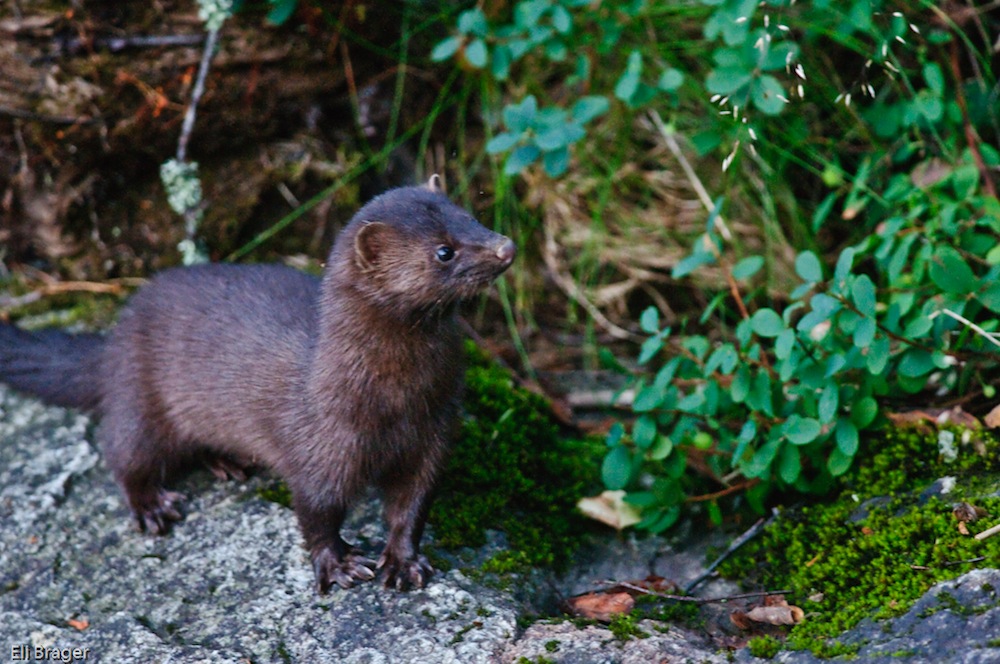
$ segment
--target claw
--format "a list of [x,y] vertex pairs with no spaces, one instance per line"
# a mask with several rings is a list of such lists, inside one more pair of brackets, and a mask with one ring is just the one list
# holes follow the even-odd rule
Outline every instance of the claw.
[[314,551],[312,556],[314,572],[316,577],[317,591],[321,594],[326,594],[334,584],[346,589],[350,588],[359,583],[372,580],[375,576],[375,561],[363,556],[357,549],[352,549],[339,560],[335,551],[328,546]]
[[399,591],[423,588],[434,572],[433,568],[425,556],[420,555],[415,558],[400,560],[396,559],[387,553],[383,553],[377,567],[383,570],[384,587],[389,588],[394,588]]

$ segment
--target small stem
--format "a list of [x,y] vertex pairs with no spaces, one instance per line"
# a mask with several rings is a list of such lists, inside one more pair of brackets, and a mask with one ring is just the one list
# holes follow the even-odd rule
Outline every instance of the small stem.
[[210,30],[207,36],[203,53],[191,100],[186,111],[178,144],[177,157],[178,162],[184,163],[186,159],[187,147],[193,128],[196,116],[196,108],[204,92],[206,78],[219,36],[219,30]]

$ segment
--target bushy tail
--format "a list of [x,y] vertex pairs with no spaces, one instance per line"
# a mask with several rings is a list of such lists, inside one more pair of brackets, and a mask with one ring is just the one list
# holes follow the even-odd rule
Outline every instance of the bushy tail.
[[18,390],[34,395],[51,404],[93,410],[97,409],[100,397],[99,365],[103,338],[96,334],[70,334],[54,329],[29,332],[8,324],[0,324],[0,381]]

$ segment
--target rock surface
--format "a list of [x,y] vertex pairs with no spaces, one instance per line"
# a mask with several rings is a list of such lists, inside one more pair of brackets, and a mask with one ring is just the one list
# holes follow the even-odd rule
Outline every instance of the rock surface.
[[[735,629],[727,625],[728,605],[715,605],[698,633],[671,624],[642,621],[637,626],[648,636],[619,641],[608,628],[594,625],[580,628],[565,620],[530,622],[530,616],[555,614],[555,598],[599,589],[603,582],[660,575],[682,584],[700,574],[707,547],[726,543],[722,534],[705,538],[682,530],[671,539],[629,537],[594,543],[580,553],[576,568],[560,579],[539,574],[502,589],[462,571],[491,555],[502,542],[501,536],[482,549],[455,554],[433,549],[433,532],[426,539],[434,554],[452,563],[452,570],[437,575],[425,590],[401,594],[373,584],[316,596],[310,568],[291,510],[261,498],[258,490],[273,480],[258,476],[245,483],[217,482],[206,472],[196,472],[176,487],[187,495],[186,518],[169,537],[152,538],[136,530],[93,442],[91,420],[75,412],[45,406],[0,386],[0,661],[71,661],[131,663],[264,663],[269,662],[424,663],[558,662],[562,664],[732,661],[721,644],[740,640]],[[841,639],[862,645],[858,662],[1000,662],[999,570],[979,570],[934,588],[906,615],[889,623],[863,623]],[[346,532],[368,553],[377,553],[385,537],[373,498],[358,506]],[[699,590],[702,595],[718,596],[736,593],[734,585],[713,579]],[[776,661],[799,664],[817,661],[810,653],[780,653]],[[738,650],[736,662],[756,661],[746,650]]]

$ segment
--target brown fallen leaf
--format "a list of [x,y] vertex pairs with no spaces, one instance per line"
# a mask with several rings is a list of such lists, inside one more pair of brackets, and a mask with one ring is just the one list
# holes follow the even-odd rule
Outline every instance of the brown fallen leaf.
[[782,595],[776,595],[765,598],[764,605],[755,607],[748,612],[734,611],[730,616],[732,622],[741,629],[750,629],[753,623],[757,623],[773,625],[794,625],[800,623],[804,618],[804,612],[800,607],[789,605]]
[[68,619],[67,621],[68,625],[79,631],[86,630],[89,626],[89,621],[85,619],[80,620],[74,619]]
[[1000,405],[996,405],[983,419],[985,425],[990,428],[996,428],[1000,427]]
[[984,517],[988,514],[984,509],[966,502],[960,502],[953,507],[953,515],[959,522],[964,523],[974,522],[980,518]]
[[612,491],[606,490],[597,496],[580,499],[577,504],[578,509],[587,517],[605,524],[619,530],[638,523],[641,519],[637,508],[624,502],[625,490]]
[[568,611],[574,615],[603,622],[610,622],[617,615],[628,613],[635,606],[635,599],[628,593],[622,592],[620,593],[593,593],[568,599],[566,603]]

